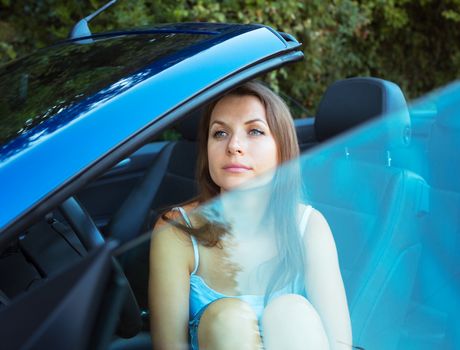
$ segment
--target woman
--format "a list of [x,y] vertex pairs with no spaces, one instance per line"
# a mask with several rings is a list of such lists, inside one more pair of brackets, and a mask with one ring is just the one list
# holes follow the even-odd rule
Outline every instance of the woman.
[[[351,343],[351,330],[344,288],[339,269],[335,244],[327,222],[321,214],[310,206],[300,204],[299,171],[294,161],[277,169],[278,164],[297,158],[299,152],[295,131],[289,111],[283,101],[268,88],[258,82],[248,82],[234,89],[210,105],[201,123],[199,143],[198,176],[200,194],[197,200],[167,212],[157,224],[152,237],[149,291],[151,315],[151,332],[155,349],[187,349],[190,341],[192,349],[276,349],[347,349]],[[222,193],[220,199],[198,213],[191,212],[197,205],[210,200]],[[173,225],[163,225],[167,221]]]

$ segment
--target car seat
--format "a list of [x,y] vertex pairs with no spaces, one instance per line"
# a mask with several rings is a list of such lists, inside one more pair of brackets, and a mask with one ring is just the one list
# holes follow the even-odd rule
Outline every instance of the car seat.
[[135,186],[110,221],[108,231],[111,237],[123,244],[151,229],[161,211],[172,205],[186,201],[196,196],[197,192],[195,181],[195,166],[197,154],[196,135],[198,120],[201,115],[201,110],[196,110],[176,126],[176,130],[182,135],[180,140],[170,142],[163,148],[145,173],[143,177]]
[[[396,84],[377,78],[351,78],[334,83],[326,92],[320,103],[316,117],[315,128],[318,140],[323,141],[333,139],[327,146],[320,147],[300,159],[305,189],[305,198],[323,213],[330,225],[335,238],[351,314],[354,345],[374,349],[397,349],[415,279],[421,248],[419,237],[428,208],[427,185],[421,177],[403,168],[395,168],[391,160],[398,155],[398,150],[407,147],[410,141],[410,120],[404,95]],[[358,130],[352,128],[361,122],[366,125]],[[339,137],[335,136],[346,131]]]
[[195,178],[195,168],[197,153],[197,147],[196,142],[198,123],[202,113],[202,108],[192,112],[175,127],[181,135],[181,140],[172,141],[164,147],[147,170],[144,176],[134,188],[110,221],[108,231],[112,239],[118,240],[121,244],[129,242],[143,234],[149,235],[133,248],[126,251],[119,259],[124,269],[126,275],[137,298],[139,305],[147,315],[148,303],[148,293],[147,286],[149,271],[149,236],[158,217],[170,206],[190,200],[197,195],[197,188]]

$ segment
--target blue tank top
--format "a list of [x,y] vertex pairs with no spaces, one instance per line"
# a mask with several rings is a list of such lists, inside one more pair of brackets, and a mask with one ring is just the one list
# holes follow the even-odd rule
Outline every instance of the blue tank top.
[[[264,301],[265,295],[243,295],[233,296],[223,294],[209,287],[202,277],[196,274],[199,266],[199,256],[198,243],[195,238],[196,237],[191,236],[191,240],[194,252],[194,268],[190,276],[189,316],[190,320],[194,319],[200,310],[216,300],[229,297],[239,299],[246,302],[252,307],[260,322],[264,308]],[[299,228],[302,236],[305,230],[312,208],[311,206],[306,206],[299,223]],[[298,292],[291,287],[287,287],[272,293],[270,298],[274,298],[281,295]],[[191,221],[182,207],[178,207],[173,209],[179,211],[187,226],[192,227]]]

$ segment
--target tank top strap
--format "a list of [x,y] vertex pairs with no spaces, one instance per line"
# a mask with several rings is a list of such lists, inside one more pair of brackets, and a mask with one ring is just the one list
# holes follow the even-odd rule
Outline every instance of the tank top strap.
[[195,263],[194,268],[191,274],[192,275],[196,274],[197,271],[199,266],[199,257],[198,242],[197,242],[195,237],[194,236],[190,236],[194,252],[194,261]]
[[182,218],[188,227],[191,228],[193,227],[191,221],[186,212],[182,207],[174,207],[173,210],[178,211],[180,212]]
[[[193,275],[197,272],[199,265],[199,256],[198,243],[196,239],[193,235],[190,235],[191,240],[194,252],[194,268],[191,274],[192,275]],[[186,224],[189,228],[193,228],[191,221],[186,212],[182,207],[176,207],[172,209],[178,211]]]
[[312,210],[312,206],[311,205],[307,205],[304,210],[301,217],[299,226],[301,237],[303,238]]

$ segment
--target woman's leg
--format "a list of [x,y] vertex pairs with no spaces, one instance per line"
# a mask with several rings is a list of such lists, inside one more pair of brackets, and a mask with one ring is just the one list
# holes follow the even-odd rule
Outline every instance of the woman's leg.
[[200,350],[204,350],[208,349],[217,350],[231,349],[252,350],[261,348],[261,342],[256,314],[253,310],[250,305],[243,301],[233,298],[224,298],[216,301],[209,305],[202,316],[198,328],[198,341]]
[[265,349],[270,350],[279,350],[314,349],[316,350],[329,349],[327,336],[320,318],[317,312],[307,299],[299,295],[291,294],[287,294],[276,298],[270,302],[264,311],[262,322]]

